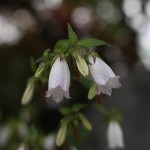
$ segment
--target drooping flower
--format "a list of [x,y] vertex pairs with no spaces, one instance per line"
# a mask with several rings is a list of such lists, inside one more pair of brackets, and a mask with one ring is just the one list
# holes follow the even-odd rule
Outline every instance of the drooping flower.
[[121,85],[118,79],[119,79],[119,77],[115,75],[111,68],[103,61],[99,58],[97,57],[93,58],[90,54],[88,58],[90,63],[88,66],[89,66],[90,74],[92,78],[97,85],[97,94],[100,94],[101,92],[108,95],[111,95],[112,91],[112,88],[119,88]]
[[124,148],[124,144],[123,135],[122,129],[120,125],[117,121],[110,121],[108,127],[107,132],[107,136],[108,146],[110,149],[123,148]]
[[63,97],[68,98],[69,100],[70,96],[69,94],[70,78],[70,73],[68,65],[65,59],[63,59],[61,60],[59,56],[55,61],[51,69],[49,77],[48,90],[46,94],[46,97],[51,97],[52,95],[53,100],[57,102],[58,102],[62,101]]

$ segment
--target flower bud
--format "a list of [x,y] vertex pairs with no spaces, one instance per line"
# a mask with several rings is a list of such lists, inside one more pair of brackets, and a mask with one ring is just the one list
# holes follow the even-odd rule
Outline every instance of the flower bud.
[[35,85],[34,84],[34,80],[33,79],[29,79],[27,83],[27,85],[21,100],[21,102],[23,105],[28,104],[31,100],[33,96]]
[[83,57],[81,57],[81,56],[77,51],[75,56],[76,62],[78,69],[83,76],[87,76],[89,72],[87,64]]
[[120,148],[124,148],[123,134],[122,129],[120,125],[117,121],[110,121],[108,127],[107,132],[107,136],[108,144],[109,148],[113,149]]
[[91,124],[90,123],[82,113],[78,113],[78,116],[84,126],[87,130],[91,130],[92,128]]
[[36,79],[37,78],[40,77],[45,68],[45,63],[43,62],[42,61],[39,65],[39,66],[35,74]]
[[61,146],[64,142],[66,138],[67,128],[67,123],[63,123],[59,129],[57,135],[56,140],[56,144],[57,146]]
[[97,87],[95,82],[94,81],[90,88],[88,95],[88,99],[90,100],[93,99],[96,94],[96,89]]

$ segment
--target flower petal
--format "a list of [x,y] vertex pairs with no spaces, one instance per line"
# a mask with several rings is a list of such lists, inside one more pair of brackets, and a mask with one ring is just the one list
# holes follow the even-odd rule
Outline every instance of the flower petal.
[[117,88],[121,87],[121,84],[118,79],[120,78],[117,76],[113,78],[110,78],[107,82],[107,86],[111,88]]
[[64,91],[64,97],[68,99],[70,99],[71,98],[69,92],[70,91]]
[[59,85],[58,88],[57,86],[54,90],[53,88],[52,95],[53,100],[57,102],[57,103],[63,100],[63,91]]
[[68,91],[69,91],[70,81],[70,73],[68,65],[65,59],[63,59],[61,63],[62,63],[62,74],[61,75],[62,77],[60,81],[60,85],[63,90]]
[[50,72],[49,79],[48,90],[50,90],[52,88],[57,88],[55,87],[59,86],[61,80],[62,82],[63,78],[63,72],[62,61],[61,63],[59,56],[55,61],[52,67]]
[[48,90],[50,91],[46,91],[46,97],[51,97],[53,89]]

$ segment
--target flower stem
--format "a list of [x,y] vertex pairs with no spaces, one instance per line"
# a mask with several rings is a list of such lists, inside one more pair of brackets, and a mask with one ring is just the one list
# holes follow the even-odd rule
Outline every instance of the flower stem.
[[76,142],[76,147],[78,150],[82,150],[81,144],[80,141],[81,143],[78,131],[74,123],[72,123],[74,134]]

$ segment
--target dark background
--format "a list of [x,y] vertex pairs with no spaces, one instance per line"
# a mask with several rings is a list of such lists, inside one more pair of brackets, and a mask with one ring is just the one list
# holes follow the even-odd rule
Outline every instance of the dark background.
[[[11,120],[22,120],[22,118],[30,118],[28,122],[29,124],[34,125],[46,134],[48,134],[51,130],[56,129],[61,115],[56,110],[57,106],[54,108],[48,108],[40,97],[41,97],[41,93],[36,92],[32,102],[26,106],[22,106],[20,102],[26,83],[27,78],[32,75],[30,68],[30,60],[31,56],[36,59],[40,57],[45,49],[52,48],[56,41],[60,39],[67,38],[67,23],[69,22],[80,38],[93,37],[101,39],[111,44],[113,46],[101,46],[95,49],[100,55],[112,68],[117,75],[120,75],[122,86],[119,90],[114,90],[111,97],[105,96],[103,97],[106,108],[110,108],[115,107],[119,109],[122,115],[123,119],[122,127],[124,132],[125,148],[127,150],[150,150],[150,74],[150,1],[146,0],[62,0],[1,0],[0,3],[0,126],[9,125]],[[88,139],[85,143],[85,148],[91,146],[94,150],[103,149],[107,149],[106,134],[106,124],[102,122],[102,117],[97,111],[90,107],[86,112],[88,118],[93,126],[93,130],[90,134]],[[76,93],[82,98],[85,98],[86,91],[82,93],[80,92]],[[79,86],[78,83],[73,85],[74,86]]]

